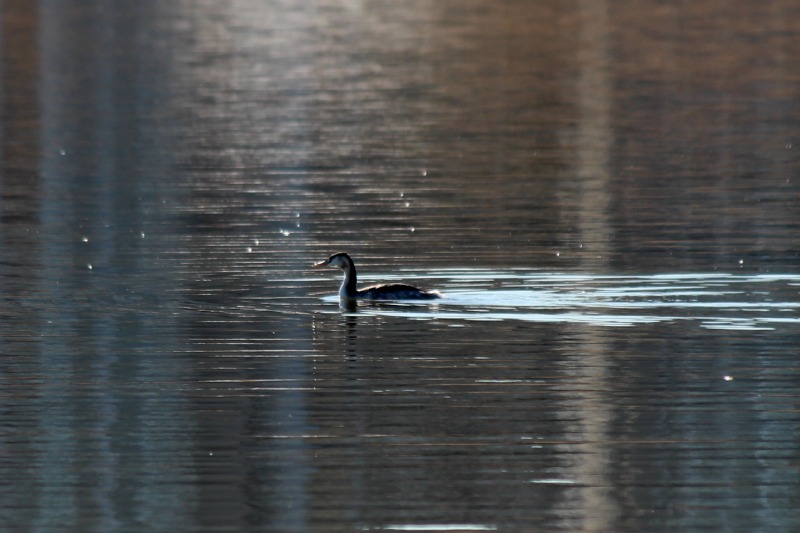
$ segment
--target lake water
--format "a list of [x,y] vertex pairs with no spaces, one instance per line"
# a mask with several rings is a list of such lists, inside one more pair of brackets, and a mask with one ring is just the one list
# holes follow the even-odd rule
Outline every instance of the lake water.
[[[796,59],[800,54],[800,6],[791,1],[680,4],[591,1],[344,2],[327,0],[130,2],[0,0],[0,530],[26,531],[791,531],[800,523],[800,108]],[[338,250],[354,256],[362,284],[402,280],[444,293],[438,301],[339,304],[339,271],[308,268]]]

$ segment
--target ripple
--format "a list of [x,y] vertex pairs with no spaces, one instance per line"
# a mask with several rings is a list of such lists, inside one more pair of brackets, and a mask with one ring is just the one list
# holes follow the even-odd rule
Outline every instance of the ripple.
[[[415,320],[474,321],[513,321],[571,323],[616,327],[679,321],[696,321],[701,328],[735,330],[768,330],[800,324],[800,319],[795,316],[800,304],[796,299],[800,276],[784,274],[742,275],[705,273],[689,274],[659,274],[648,276],[600,276],[491,271],[487,270],[456,270],[436,273],[415,273],[418,277],[440,280],[445,298],[434,303],[402,302],[360,303],[359,312],[376,315],[402,317]],[[328,302],[339,301],[335,295],[323,299]]]

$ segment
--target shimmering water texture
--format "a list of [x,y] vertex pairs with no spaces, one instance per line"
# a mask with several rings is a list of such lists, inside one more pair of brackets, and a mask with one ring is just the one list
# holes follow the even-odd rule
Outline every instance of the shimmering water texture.
[[[0,531],[107,533],[159,531],[312,533],[370,531],[635,532],[797,531],[800,523],[800,369],[798,365],[800,192],[800,3],[796,0],[704,2],[502,1],[194,0],[190,1],[0,0]],[[437,301],[359,302],[353,311],[339,307],[340,271],[310,271],[310,264],[345,250],[359,267],[359,286],[399,281],[444,294]]]
[[[645,276],[600,276],[489,271],[489,270],[451,270],[428,278],[442,281],[449,289],[442,300],[427,306],[396,301],[391,305],[361,305],[358,312],[425,320],[470,321],[494,321],[513,320],[533,322],[572,323],[602,326],[633,326],[637,324],[688,321],[696,322],[702,328],[728,330],[773,330],[783,326],[800,324],[797,311],[800,306],[800,276],[789,274],[734,275],[728,274],[665,274]],[[325,297],[328,302],[337,301],[338,297]]]

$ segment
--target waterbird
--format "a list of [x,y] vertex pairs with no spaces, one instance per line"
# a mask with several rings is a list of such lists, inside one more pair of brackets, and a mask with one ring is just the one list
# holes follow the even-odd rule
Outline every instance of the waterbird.
[[362,289],[357,289],[357,277],[356,268],[353,261],[347,253],[342,252],[332,255],[328,259],[312,265],[312,268],[333,267],[341,269],[344,273],[344,278],[339,293],[340,298],[345,299],[390,300],[427,300],[440,298],[441,294],[436,291],[426,291],[410,285],[397,283],[382,284],[366,287]]

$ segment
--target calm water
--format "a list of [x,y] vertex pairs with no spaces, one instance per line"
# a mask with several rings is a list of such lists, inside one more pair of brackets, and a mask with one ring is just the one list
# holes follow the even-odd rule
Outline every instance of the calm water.
[[[791,531],[800,523],[800,177],[800,79],[800,8],[795,1],[662,4],[605,1],[265,2],[255,0],[138,2],[0,0],[0,529],[12,531]],[[423,305],[398,302],[339,307],[337,272],[309,270],[309,265],[344,249],[355,256],[363,283],[402,280],[444,292],[445,299]]]

